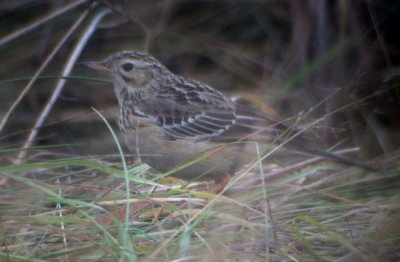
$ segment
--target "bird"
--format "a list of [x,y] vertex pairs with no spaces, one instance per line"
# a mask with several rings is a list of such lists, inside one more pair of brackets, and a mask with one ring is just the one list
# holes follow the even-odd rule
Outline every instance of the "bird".
[[342,163],[355,165],[367,169],[373,169],[369,165],[360,163],[347,158],[315,147],[315,139],[304,130],[298,129],[284,121],[274,119],[254,107],[235,101],[216,89],[204,83],[175,74],[150,54],[139,51],[123,51],[110,56],[102,61],[89,61],[79,63],[110,78],[113,82],[115,94],[119,104],[118,123],[128,149],[139,156],[147,164],[153,168],[181,179],[191,181],[214,180],[215,184],[213,191],[218,192],[222,191],[236,171],[245,165],[260,158],[260,153],[276,152],[272,155],[286,154],[291,150],[332,159]]

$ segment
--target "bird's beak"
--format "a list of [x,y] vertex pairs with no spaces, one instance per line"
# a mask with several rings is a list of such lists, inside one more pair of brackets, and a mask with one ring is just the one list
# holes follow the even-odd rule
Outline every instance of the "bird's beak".
[[111,70],[107,67],[106,66],[104,62],[88,61],[84,62],[82,62],[78,63],[78,65],[86,67],[90,69],[92,69],[100,73],[107,74],[111,73]]

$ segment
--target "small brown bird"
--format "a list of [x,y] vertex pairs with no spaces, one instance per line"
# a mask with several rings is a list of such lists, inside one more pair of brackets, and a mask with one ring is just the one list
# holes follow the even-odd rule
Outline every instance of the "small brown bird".
[[[312,140],[307,138],[305,134],[296,135],[297,131],[290,128],[282,122],[274,120],[259,112],[254,108],[236,103],[220,92],[205,84],[176,75],[170,71],[156,59],[148,54],[136,51],[119,52],[101,62],[83,62],[82,65],[105,74],[113,80],[115,91],[119,104],[119,125],[129,149],[141,157],[143,161],[152,167],[163,172],[167,172],[176,168],[172,176],[187,180],[215,180],[216,186],[214,191],[221,191],[231,176],[243,165],[257,159],[257,154],[256,145],[263,153],[281,148],[280,144],[284,143],[284,147],[307,153],[326,157],[349,164],[360,165],[351,160],[335,154],[314,149]],[[363,168],[368,168],[361,164]]]

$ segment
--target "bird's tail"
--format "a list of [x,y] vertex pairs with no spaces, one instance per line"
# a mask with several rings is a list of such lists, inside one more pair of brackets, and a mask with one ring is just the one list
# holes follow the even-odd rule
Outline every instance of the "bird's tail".
[[317,149],[304,149],[304,152],[312,155],[319,156],[329,159],[330,159],[339,163],[357,167],[361,168],[365,170],[377,172],[380,171],[377,167],[375,167],[370,164],[357,161],[336,153],[331,152]]

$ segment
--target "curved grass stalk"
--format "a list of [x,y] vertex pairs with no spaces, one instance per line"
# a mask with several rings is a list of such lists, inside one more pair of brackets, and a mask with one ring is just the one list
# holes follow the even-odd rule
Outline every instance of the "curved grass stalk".
[[[46,105],[40,114],[33,127],[23,147],[16,160],[17,163],[21,163],[25,157],[27,153],[26,149],[30,147],[35,139],[38,133],[39,129],[43,124],[47,118],[49,113],[53,107],[64,87],[66,80],[62,78],[57,82],[55,89],[54,88],[53,92]],[[91,22],[83,32],[76,45],[66,64],[62,73],[63,76],[68,76],[86,44],[95,30],[97,26],[105,15],[109,13],[109,10],[104,10],[93,18]],[[89,13],[89,9],[83,13],[67,33],[64,37],[63,40],[68,38],[77,28],[88,14]],[[54,49],[54,55],[58,50],[58,48]],[[61,41],[59,47],[65,42]],[[33,85],[33,77],[31,81]]]

